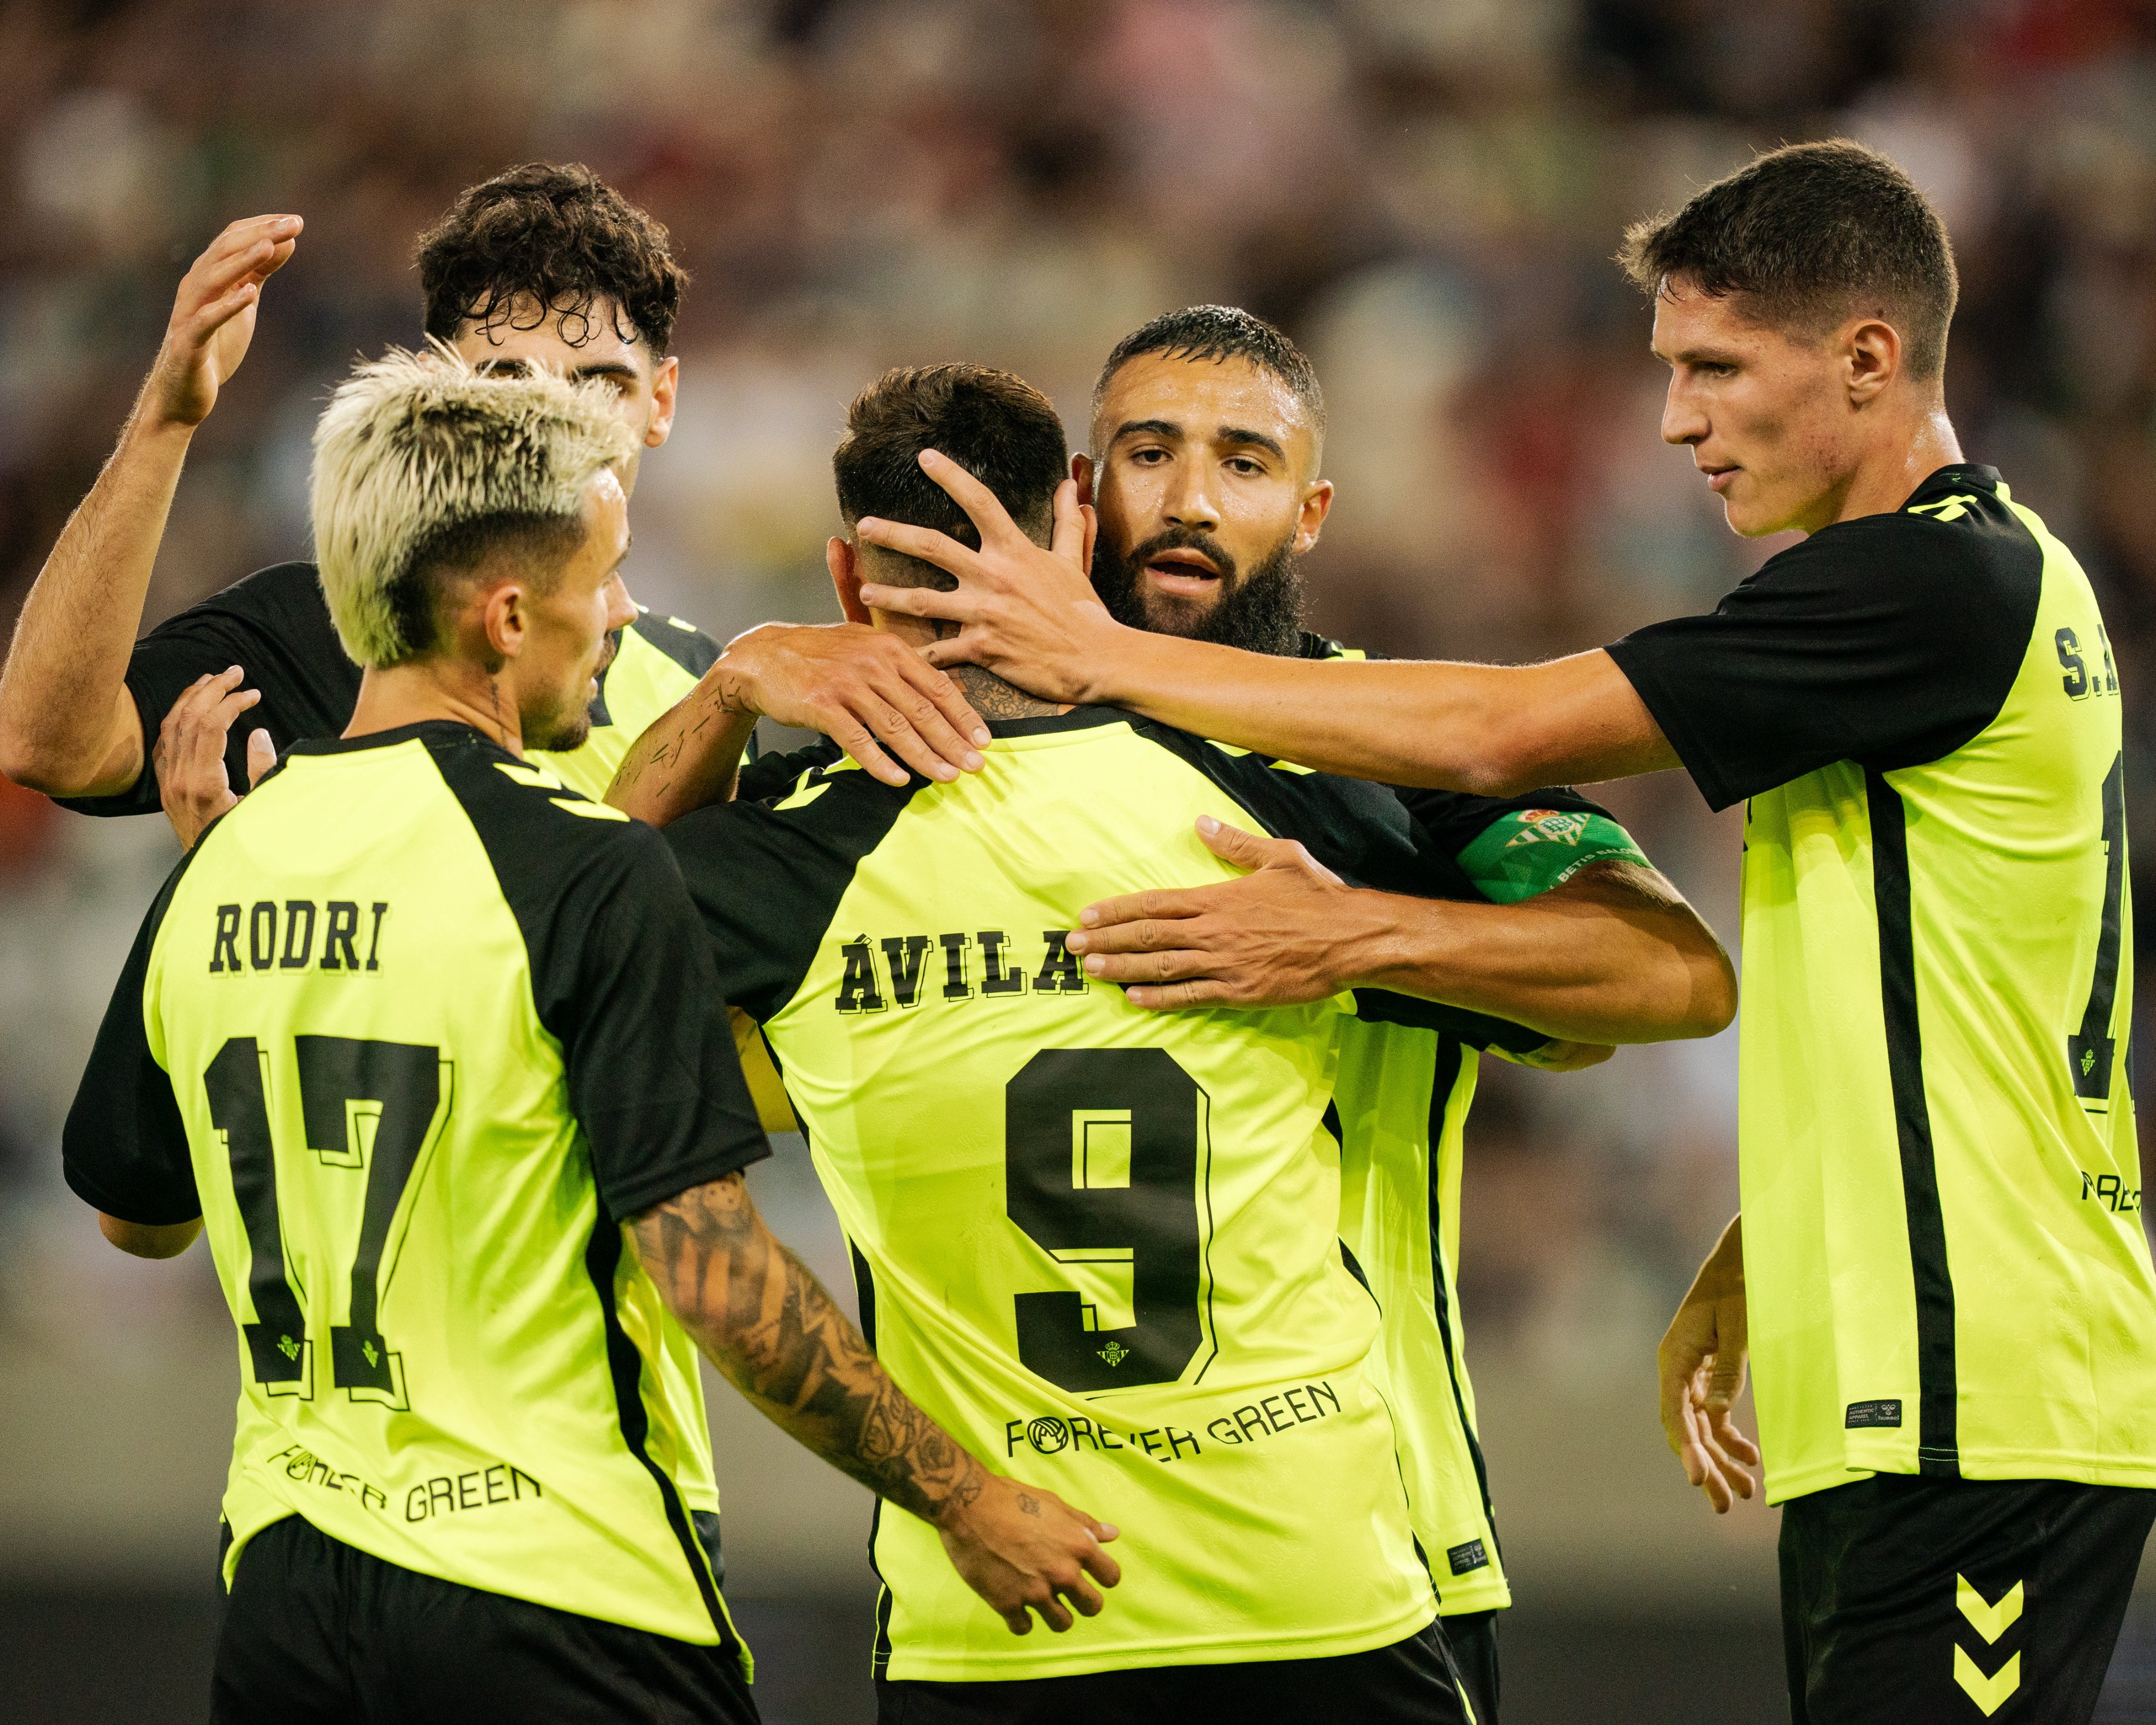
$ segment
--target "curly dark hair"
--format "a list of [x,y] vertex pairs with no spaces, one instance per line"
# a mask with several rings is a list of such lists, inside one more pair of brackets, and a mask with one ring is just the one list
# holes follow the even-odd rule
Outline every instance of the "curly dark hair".
[[655,356],[666,353],[687,274],[670,255],[667,229],[581,164],[529,162],[465,189],[441,221],[420,238],[416,251],[426,333],[449,341],[468,319],[485,327],[513,324],[517,297],[528,295],[542,310],[525,328],[559,316],[572,346],[587,340],[596,302],[610,300],[615,327],[627,340],[642,340]]

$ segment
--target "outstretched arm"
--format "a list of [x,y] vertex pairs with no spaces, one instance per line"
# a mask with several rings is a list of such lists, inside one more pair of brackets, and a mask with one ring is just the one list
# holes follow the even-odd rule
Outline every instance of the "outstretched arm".
[[1030,1630],[1029,1607],[1059,1633],[1073,1622],[1065,1602],[1090,1617],[1103,1605],[1088,1576],[1110,1588],[1120,1580],[1119,1565],[1102,1548],[1117,1532],[1042,1491],[991,1474],[899,1389],[814,1275],[765,1228],[738,1173],[687,1191],[632,1219],[629,1225],[638,1254],[669,1306],[716,1366],[754,1405],[799,1441],[890,1502],[935,1525],[958,1573],[1020,1635]]
[[261,285],[291,256],[302,224],[298,216],[261,216],[229,225],[182,279],[162,348],[105,470],[64,528],[25,602],[0,680],[0,771],[18,782],[54,795],[105,795],[127,790],[141,773],[146,741],[125,677],[150,578],[189,441],[250,343]]
[[1638,1043],[1716,1034],[1735,1014],[1735,974],[1718,942],[1673,886],[1655,870],[1622,861],[1596,862],[1563,885],[1512,905],[1420,898],[1345,886],[1294,841],[1255,836],[1207,818],[1199,822],[1201,839],[1222,859],[1253,872],[1240,879],[1204,887],[1151,891],[1088,906],[1068,947],[1084,955],[1087,975],[1126,984],[1132,1004],[1151,1008],[1296,1004],[1363,986],[1410,994],[1507,1019],[1564,1042],[1594,1045]]
[[691,691],[641,735],[624,760],[604,800],[637,818],[660,827],[701,806],[731,799],[742,753],[758,716],[767,716],[781,725],[816,730],[831,737],[870,773],[890,784],[904,785],[911,770],[946,783],[980,767],[989,733],[954,682],[896,636],[851,623],[825,625],[766,624],[736,638]]
[[866,517],[856,525],[860,539],[932,563],[958,578],[956,589],[864,586],[862,601],[872,608],[957,623],[959,632],[923,649],[932,664],[976,662],[1045,699],[1121,706],[1184,730],[1327,771],[1384,782],[1502,795],[1553,783],[1590,783],[1678,766],[1678,759],[1616,663],[1599,650],[1528,667],[1432,663],[1300,661],[1147,633],[1114,623],[1093,593],[1081,560],[1082,532],[1075,487],[1067,483],[1057,496],[1058,529],[1053,547],[1039,547],[1016,527],[993,495],[955,464],[932,450],[921,464],[967,511],[983,536],[978,552],[935,531]]

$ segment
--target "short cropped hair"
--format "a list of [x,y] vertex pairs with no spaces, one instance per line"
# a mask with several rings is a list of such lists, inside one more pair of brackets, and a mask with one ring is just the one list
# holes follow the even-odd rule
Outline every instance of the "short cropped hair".
[[346,653],[363,667],[384,668],[428,655],[442,645],[441,616],[458,578],[474,572],[490,553],[505,548],[529,559],[533,580],[543,588],[583,542],[587,489],[600,471],[630,456],[634,443],[603,382],[573,383],[544,370],[505,376],[477,373],[452,351],[439,347],[422,354],[393,349],[384,358],[362,363],[334,394],[315,432],[311,505],[319,573],[331,616]]
[[1096,380],[1091,403],[1096,415],[1114,375],[1130,360],[1149,353],[1193,361],[1240,358],[1284,382],[1303,405],[1315,432],[1322,435],[1325,424],[1325,404],[1314,365],[1282,331],[1242,308],[1215,305],[1189,306],[1160,316],[1121,340],[1111,352]]
[[980,536],[961,506],[922,470],[918,458],[922,450],[934,449],[965,469],[993,493],[1021,529],[1043,538],[1052,520],[1055,494],[1067,475],[1067,448],[1061,421],[1046,395],[1014,374],[973,364],[953,363],[890,371],[857,396],[848,410],[845,434],[834,452],[833,465],[840,512],[849,526],[865,516],[930,528],[978,549]]
[[1938,214],[1905,172],[1886,156],[1851,140],[1840,139],[1780,147],[1699,192],[1676,213],[1636,223],[1628,228],[1618,260],[1634,283],[1650,295],[1665,295],[1681,282],[1712,296],[1742,295],[1768,325],[1821,335],[1851,316],[1876,312],[1903,335],[1907,372],[1918,381],[1936,378],[1943,372],[1949,326],[1958,296],[1958,280],[1950,240]]
[[624,338],[643,341],[655,357],[665,355],[688,275],[672,258],[665,228],[582,165],[530,162],[465,189],[439,223],[420,238],[416,253],[427,335],[452,341],[466,320],[491,328],[528,315],[531,328],[552,316],[564,319],[564,338],[582,346],[600,301],[607,301]]

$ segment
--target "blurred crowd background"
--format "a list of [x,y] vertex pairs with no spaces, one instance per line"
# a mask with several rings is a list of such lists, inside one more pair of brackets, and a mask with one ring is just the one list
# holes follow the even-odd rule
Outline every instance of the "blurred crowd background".
[[[1648,310],[1608,261],[1622,228],[1779,141],[1845,133],[1889,151],[1938,202],[1961,262],[1948,397],[1963,441],[2081,554],[2100,592],[2126,685],[2134,816],[2156,809],[2145,671],[2156,645],[2156,4],[2131,0],[534,0],[483,8],[434,0],[0,0],[0,627],[110,449],[188,261],[229,218],[270,210],[306,218],[296,259],[267,287],[253,352],[196,442],[149,600],[150,623],[263,564],[305,553],[308,437],[326,391],[357,355],[419,338],[412,242],[465,184],[529,157],[584,160],[665,221],[693,280],[679,325],[681,417],[639,489],[631,591],[721,639],[759,620],[833,616],[819,548],[834,523],[827,459],[848,398],[886,366],[966,357],[1014,368],[1050,392],[1080,440],[1094,371],[1117,337],[1160,311],[1201,300],[1243,304],[1284,326],[1315,357],[1330,403],[1337,510],[1308,569],[1317,627],[1391,655],[1524,658],[1578,649],[1715,598],[1775,548],[1734,538],[1683,452],[1661,445]],[[1526,1604],[1756,1615],[1771,1595],[1774,1516],[1753,1507],[1718,1525],[1687,1497],[1653,1425],[1652,1343],[1734,1199],[1734,1032],[1562,1080],[1507,1072],[1488,1082],[1471,1130],[1461,1291],[1507,1546]],[[84,820],[0,781],[0,1578],[8,1584],[195,1587],[208,1563],[234,1384],[230,1332],[204,1265],[138,1266],[107,1250],[57,1175],[58,1127],[121,957],[175,847],[161,822]],[[732,1570],[747,1592],[845,1594],[864,1585],[860,1502],[720,1410]],[[1673,776],[1612,788],[1609,801],[1734,946],[1738,832]],[[778,1226],[812,1239],[840,1281],[844,1256],[798,1153],[769,1172]]]

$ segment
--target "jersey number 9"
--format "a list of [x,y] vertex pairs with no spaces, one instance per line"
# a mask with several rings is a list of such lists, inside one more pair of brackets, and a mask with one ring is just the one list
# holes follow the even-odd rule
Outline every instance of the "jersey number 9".
[[1074,1289],[1019,1293],[1014,1296],[1018,1354],[1024,1368],[1068,1391],[1081,1393],[1178,1379],[1205,1338],[1199,1307],[1205,1258],[1200,1225],[1200,1150],[1207,1142],[1207,1094],[1164,1049],[1044,1050],[1012,1079],[1006,1091],[1006,1202],[1009,1218],[1044,1250],[1061,1262],[1130,1266],[1133,1324],[1125,1327],[1099,1327],[1097,1307]]

